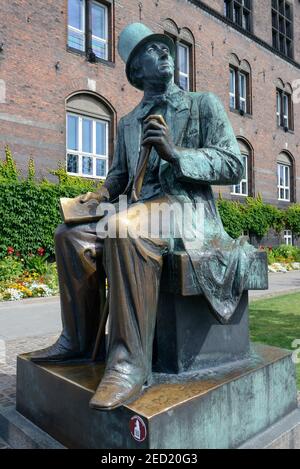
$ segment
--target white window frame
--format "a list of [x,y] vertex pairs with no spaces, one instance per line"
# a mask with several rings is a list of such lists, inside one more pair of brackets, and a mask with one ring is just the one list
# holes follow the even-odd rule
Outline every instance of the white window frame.
[[289,93],[285,93],[283,90],[277,89],[276,92],[276,98],[277,102],[276,107],[277,123],[278,127],[281,127],[289,129],[291,128],[290,116],[291,110],[290,105],[291,107],[291,97]]
[[288,128],[289,130],[289,98],[287,94],[285,93],[283,93],[283,124],[284,128]]
[[[177,45],[178,49],[181,47],[187,51],[186,57],[187,57],[187,64],[186,70],[187,68],[187,73],[182,71],[180,68],[180,62],[178,59],[178,66],[179,80],[180,82],[180,77],[186,78],[187,79],[188,87],[185,91],[189,91],[190,89],[190,47],[187,45],[180,42]],[[179,50],[178,52],[178,58],[179,56]]]
[[[98,1],[93,1],[92,4],[102,8],[105,12],[105,38],[97,37],[99,36],[92,35],[92,47],[94,54],[95,52],[96,57],[104,60],[108,60],[108,30],[109,24],[108,26],[109,11],[107,6],[102,3]],[[105,55],[104,57],[100,56],[97,55],[93,48],[93,41],[95,40],[105,45]]]
[[[249,184],[248,179],[248,161],[249,155],[242,153],[242,156],[244,160],[245,174],[245,178],[242,179],[239,184],[232,186],[232,190],[231,194],[234,195],[243,196],[241,197],[246,197],[249,195],[249,191],[248,184]],[[244,193],[243,190],[243,184],[246,188],[246,190]]]
[[[236,71],[234,68],[230,67],[230,75],[229,92],[229,96],[230,100],[229,105],[230,103],[230,109],[236,109]],[[231,88],[232,80],[232,76],[233,78],[233,91]],[[234,106],[232,106],[232,99],[233,101]]]
[[[291,200],[291,168],[289,165],[281,163],[277,163],[277,178],[278,196],[278,200],[283,201],[290,202]],[[281,168],[283,169],[283,184],[280,184]],[[282,189],[284,195],[285,196],[281,197],[281,193]],[[286,184],[286,179],[288,180],[288,184]]]
[[[73,49],[80,50],[78,51],[84,52],[86,48],[86,39],[85,35],[86,27],[85,29],[86,13],[86,0],[83,0],[82,3],[82,13],[81,11],[82,17],[82,21],[83,29],[81,30],[74,27],[69,24],[69,17],[68,20],[68,46],[72,48]],[[69,45],[69,31],[72,31],[82,36],[82,40],[83,46],[82,44],[82,49],[74,47]]]
[[[78,176],[88,178],[104,180],[106,177],[108,171],[109,137],[109,121],[102,119],[96,118],[86,115],[77,114],[72,112],[67,112],[66,123],[66,170],[69,175]],[[68,116],[74,116],[78,118],[78,150],[74,150],[68,149]],[[89,120],[93,122],[93,130],[92,153],[84,152],[82,151],[83,137],[82,139],[83,130],[83,126],[82,124],[84,119]],[[106,155],[100,155],[96,153],[96,126],[97,122],[104,123],[106,126]],[[93,170],[92,174],[84,174],[82,171],[82,157],[91,157],[93,162]],[[68,155],[78,156],[78,173],[68,172]],[[106,160],[106,172],[105,176],[96,176],[96,160]]]
[[[239,109],[247,113],[247,75],[244,73],[239,71],[238,73],[239,85],[239,101],[240,99],[239,105]],[[244,79],[244,87],[242,87],[242,76]]]
[[281,95],[279,91],[277,89],[276,94],[276,110],[277,120],[277,124],[280,128],[281,124]]
[[283,238],[284,238],[285,245],[291,245],[292,247],[293,243],[293,234],[291,230],[284,230],[284,234]]

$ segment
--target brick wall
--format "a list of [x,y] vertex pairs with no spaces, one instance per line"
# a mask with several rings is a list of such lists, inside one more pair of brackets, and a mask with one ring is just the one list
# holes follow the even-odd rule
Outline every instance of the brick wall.
[[[98,94],[108,100],[116,111],[117,119],[129,111],[141,99],[141,93],[130,86],[125,77],[124,66],[117,54],[114,64],[90,64],[83,56],[67,51],[67,0],[16,0],[12,2],[0,2],[0,45],[3,41],[3,50],[0,54],[0,80],[4,80],[6,87],[5,103],[0,103],[0,150],[7,143],[11,146],[20,166],[25,170],[29,157],[33,156],[36,160],[39,173],[44,175],[48,168],[55,168],[58,161],[65,161],[65,100],[71,93],[89,89],[88,80],[94,80]],[[277,203],[277,188],[276,165],[278,153],[286,149],[293,155],[296,166],[297,200],[300,201],[300,165],[299,161],[300,129],[300,104],[294,106],[295,133],[286,133],[276,125],[276,81],[279,77],[286,83],[300,78],[300,68],[296,67],[219,19],[186,0],[143,0],[141,11],[136,0],[116,0],[115,5],[115,38],[127,23],[141,20],[157,32],[162,32],[165,18],[171,18],[180,28],[188,27],[195,36],[196,91],[213,91],[221,98],[227,110],[237,136],[242,136],[251,143],[254,153],[254,167],[255,193],[260,192],[267,202]],[[253,115],[249,117],[230,112],[228,95],[229,85],[228,65],[231,52],[250,63],[252,74],[253,100]],[[271,0],[254,2],[254,33],[264,41],[271,44]],[[294,1],[295,29],[295,59],[300,61],[300,4]],[[221,14],[223,10],[223,0],[205,2]],[[228,196],[231,189],[220,188]],[[59,61],[59,71],[54,67]]]

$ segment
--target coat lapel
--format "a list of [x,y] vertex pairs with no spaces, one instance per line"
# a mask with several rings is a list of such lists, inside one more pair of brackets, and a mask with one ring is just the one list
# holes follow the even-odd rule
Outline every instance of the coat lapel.
[[171,130],[172,134],[175,145],[181,146],[184,134],[187,127],[188,122],[190,114],[190,102],[185,95],[182,99],[178,98],[178,105],[175,114],[171,111],[171,118],[169,123]]
[[127,161],[129,172],[130,178],[134,175],[138,160],[140,148],[141,134],[141,122],[138,118],[138,114],[136,111],[138,108],[131,114],[129,119],[126,119],[124,132],[125,136],[125,143],[126,147]]
[[[188,95],[175,86],[176,92],[170,95],[170,99],[172,100],[172,106],[168,105],[166,119],[170,129],[175,144],[181,146],[189,120],[190,114],[191,101]],[[130,177],[134,176],[138,162],[140,148],[142,121],[144,116],[148,114],[148,109],[139,104],[132,113],[129,114],[124,122],[125,126],[125,140],[129,173]]]

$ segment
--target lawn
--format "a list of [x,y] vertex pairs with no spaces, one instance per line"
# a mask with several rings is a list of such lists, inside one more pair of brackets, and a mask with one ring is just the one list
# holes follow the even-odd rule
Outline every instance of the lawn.
[[[296,339],[300,340],[300,291],[299,293],[291,294],[269,299],[252,301],[250,305],[250,332],[252,341],[266,344],[292,350],[292,342]],[[300,389],[300,362],[297,366],[297,377],[298,389]],[[300,349],[300,342],[297,348]],[[300,360],[300,352],[298,356]]]

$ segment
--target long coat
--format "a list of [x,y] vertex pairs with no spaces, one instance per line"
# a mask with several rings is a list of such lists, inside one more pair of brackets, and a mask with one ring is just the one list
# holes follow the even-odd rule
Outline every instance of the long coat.
[[[204,218],[200,226],[194,226],[192,222],[185,229],[186,234],[189,230],[192,237],[198,229],[201,246],[194,247],[183,239],[183,248],[188,253],[195,275],[217,318],[224,323],[229,321],[236,308],[241,296],[249,267],[257,251],[242,238],[233,241],[225,231],[216,206],[211,185],[231,185],[239,183],[244,171],[242,159],[237,141],[226,113],[219,99],[212,93],[202,93],[184,92],[174,85],[167,97],[168,109],[166,117],[177,151],[176,161],[172,164],[161,160],[159,170],[159,177],[162,188],[172,201],[182,204],[189,203],[194,207],[198,204],[202,204],[202,213]],[[142,121],[151,109],[151,105],[144,105],[142,101],[134,110],[120,120],[113,162],[105,183],[110,193],[112,199],[122,194],[130,194],[139,158]]]

